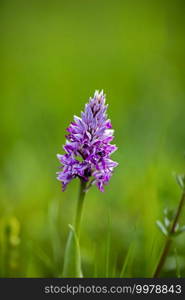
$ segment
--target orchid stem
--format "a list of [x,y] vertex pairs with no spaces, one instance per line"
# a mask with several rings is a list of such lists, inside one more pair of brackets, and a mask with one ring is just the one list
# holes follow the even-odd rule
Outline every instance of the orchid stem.
[[185,191],[183,191],[179,204],[175,217],[172,224],[171,228],[169,232],[169,234],[166,240],[165,245],[163,250],[158,264],[154,273],[153,278],[158,278],[166,260],[170,247],[172,240],[171,236],[175,233],[176,227],[178,223],[179,218],[182,211],[182,208],[185,202]]
[[81,221],[82,217],[84,202],[85,197],[86,193],[86,185],[87,183],[85,181],[81,180],[80,185],[79,197],[78,198],[76,214],[75,221],[75,228],[77,236],[79,236],[80,228]]

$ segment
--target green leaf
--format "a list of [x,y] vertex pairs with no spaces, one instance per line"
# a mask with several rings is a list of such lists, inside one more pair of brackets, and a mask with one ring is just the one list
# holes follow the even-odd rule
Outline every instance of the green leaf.
[[172,221],[174,218],[174,210],[173,209],[165,208],[164,210],[164,214],[166,218],[168,218],[169,221]]
[[176,175],[176,179],[178,184],[183,191],[185,190],[185,174],[179,174],[181,175]]
[[[177,236],[178,235],[184,232],[185,232],[185,226],[180,226],[182,227],[177,226],[179,227],[176,227],[176,229],[173,235]],[[178,223],[178,225],[179,225],[179,224]]]
[[170,220],[166,217],[164,219],[164,224],[166,228],[170,228],[169,227],[171,223]]
[[78,278],[83,277],[81,269],[81,260],[79,243],[78,238],[76,234],[75,230],[73,226],[69,224],[70,231],[69,233],[65,251],[64,259],[63,276],[63,277],[68,278]]
[[165,236],[168,236],[168,232],[166,228],[161,221],[157,220],[156,223],[156,224],[161,231]]

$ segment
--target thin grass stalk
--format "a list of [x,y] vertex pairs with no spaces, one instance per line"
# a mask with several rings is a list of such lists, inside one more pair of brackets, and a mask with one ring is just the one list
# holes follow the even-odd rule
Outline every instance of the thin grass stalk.
[[179,204],[176,214],[174,219],[170,230],[167,238],[159,261],[153,276],[153,278],[158,278],[160,275],[161,271],[163,267],[169,252],[170,247],[172,242],[172,238],[175,232],[179,219],[180,216],[182,211],[183,206],[185,202],[185,191],[183,191]]

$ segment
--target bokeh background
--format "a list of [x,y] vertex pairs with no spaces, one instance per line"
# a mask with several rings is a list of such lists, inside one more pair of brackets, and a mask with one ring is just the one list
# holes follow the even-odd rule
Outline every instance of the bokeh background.
[[[93,95],[95,89],[104,90],[109,104],[109,114],[115,130],[115,142],[120,149],[113,156],[120,164],[104,194],[93,187],[89,192],[86,199],[80,243],[83,261],[84,277],[151,277],[164,243],[164,238],[155,223],[157,219],[161,219],[165,207],[172,208],[177,207],[181,192],[175,181],[173,172],[181,173],[185,171],[184,153],[185,149],[185,39],[184,19],[185,7],[184,1],[163,1],[97,0],[45,1],[1,0],[0,9],[1,47],[0,62],[1,66],[0,91],[0,164],[0,277],[53,277],[60,276],[62,270],[64,249],[68,231],[68,224],[73,222],[79,182],[75,181],[70,184],[66,192],[62,194],[60,183],[55,179],[59,164],[56,158],[56,153],[62,153],[62,145],[65,141],[65,130],[74,114],[79,115],[89,97]],[[182,233],[174,242],[161,276],[185,276],[185,237]],[[183,224],[184,214],[180,220]]]

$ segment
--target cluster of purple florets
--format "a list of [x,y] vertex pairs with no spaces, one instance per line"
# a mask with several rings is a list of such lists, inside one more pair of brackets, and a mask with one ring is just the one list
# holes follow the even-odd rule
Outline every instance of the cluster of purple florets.
[[106,113],[108,105],[105,105],[105,95],[101,92],[96,91],[93,98],[90,98],[89,102],[85,107],[85,111],[81,113],[81,118],[74,116],[74,120],[67,129],[68,133],[66,143],[63,147],[66,153],[63,155],[58,154],[57,156],[61,164],[62,171],[57,173],[57,179],[62,182],[63,191],[71,180],[77,177],[86,182],[90,182],[97,185],[100,191],[104,191],[104,185],[108,183],[111,177],[113,170],[118,164],[112,160],[111,161],[110,155],[118,148],[110,143],[114,139],[111,121],[107,117]]

